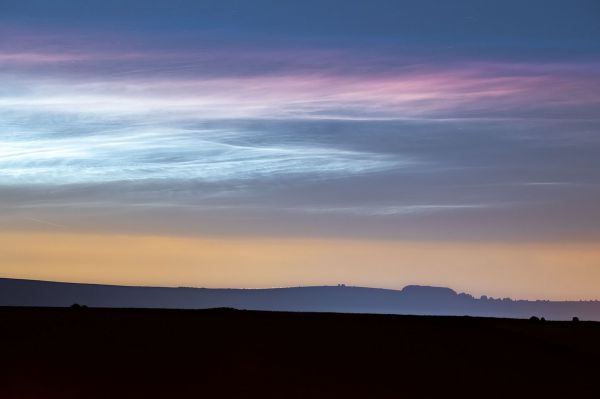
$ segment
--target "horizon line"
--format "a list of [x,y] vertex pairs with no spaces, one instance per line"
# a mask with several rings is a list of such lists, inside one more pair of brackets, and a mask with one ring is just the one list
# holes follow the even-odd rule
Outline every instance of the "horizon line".
[[265,287],[258,288],[230,287],[211,287],[177,286],[141,285],[137,285],[83,282],[76,282],[20,278],[4,277],[0,276],[0,280],[7,280],[57,284],[86,285],[95,286],[102,286],[128,288],[147,288],[170,289],[189,289],[212,290],[239,290],[250,291],[273,290],[320,288],[351,288],[401,292],[408,287],[438,288],[452,290],[456,296],[463,295],[469,296],[474,300],[489,300],[500,301],[523,302],[546,302],[559,303],[596,302],[600,302],[600,299],[559,300],[545,299],[519,299],[508,297],[495,297],[484,295],[477,297],[467,292],[460,292],[450,287],[418,284],[408,284],[399,289],[365,286],[347,285],[343,283],[332,285],[315,285],[293,286]]

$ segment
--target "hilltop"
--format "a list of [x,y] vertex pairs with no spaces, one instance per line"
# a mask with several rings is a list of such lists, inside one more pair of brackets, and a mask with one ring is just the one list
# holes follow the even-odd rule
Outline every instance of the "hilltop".
[[251,310],[358,313],[433,315],[461,315],[495,317],[526,318],[534,316],[555,320],[570,320],[573,316],[584,320],[600,320],[600,301],[532,301],[489,298],[485,296],[478,298],[443,287],[407,286],[399,290],[344,286],[325,286],[260,289],[225,289],[146,287],[82,284],[10,279],[0,279],[0,306],[35,306],[64,307],[76,303],[94,307],[202,309],[223,307]]

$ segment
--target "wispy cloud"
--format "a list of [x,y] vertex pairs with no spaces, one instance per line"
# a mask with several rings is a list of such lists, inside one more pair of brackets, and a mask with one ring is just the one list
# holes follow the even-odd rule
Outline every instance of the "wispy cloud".
[[[590,204],[596,197],[600,78],[598,60],[497,56],[487,59],[447,55],[423,55],[406,48],[320,45],[285,46],[275,41],[255,43],[223,39],[214,44],[181,35],[162,38],[149,34],[135,40],[126,34],[31,33],[21,31],[0,43],[0,206],[16,217],[32,215],[40,221],[73,226],[68,209],[75,208],[113,226],[130,227],[120,216],[106,217],[106,213],[149,213],[137,225],[155,229],[196,231],[197,219],[208,218],[213,229],[237,232],[244,230],[233,219],[250,219],[248,231],[280,232],[311,219],[317,234],[329,229],[337,234],[347,233],[344,223],[356,220],[358,232],[371,220],[373,228],[418,235],[421,228],[435,236],[442,224],[450,236],[456,226],[481,224],[492,235],[503,222],[514,235],[514,226],[540,225],[549,212],[562,224],[591,225]],[[168,220],[175,209],[183,215],[176,223]],[[151,222],[157,213],[163,215],[161,221]],[[541,226],[538,235],[552,230]],[[464,213],[478,217],[461,218]]]
[[49,226],[61,228],[67,228],[67,226],[60,224],[55,223],[37,218],[29,217],[23,217],[23,219],[35,222],[36,223],[37,223]]
[[467,65],[462,68],[422,72],[414,71],[382,76],[361,75],[357,76],[297,73],[279,74],[271,76],[223,77],[198,76],[194,77],[148,78],[138,75],[125,78],[48,78],[10,73],[0,74],[0,82],[6,83],[0,101],[0,110],[26,116],[41,114],[79,114],[110,118],[134,115],[147,118],[228,119],[254,118],[271,119],[349,119],[353,120],[410,119],[422,120],[452,118],[552,118],[595,118],[594,108],[600,103],[597,90],[600,86],[600,76],[589,76],[585,79],[553,73],[540,69],[538,74],[525,73],[504,75],[475,65]]
[[475,59],[428,59],[406,52],[384,52],[361,48],[348,48],[297,46],[291,49],[271,44],[265,48],[222,43],[222,47],[209,44],[168,46],[126,36],[62,33],[34,35],[8,29],[4,34],[15,39],[0,43],[0,111],[18,113],[24,117],[40,113],[71,114],[90,114],[108,118],[126,115],[198,119],[273,118],[375,120],[387,119],[502,118],[595,118],[600,104],[600,76],[598,60],[546,61],[493,60],[485,62]]
[[381,206],[372,206],[374,205],[346,207],[348,206],[326,207],[328,206],[317,207],[285,208],[284,210],[295,212],[315,214],[322,214],[362,216],[395,216],[421,214],[427,214],[440,212],[474,210],[502,206],[499,204],[493,204],[476,203],[472,204],[428,204]]
[[344,175],[370,172],[410,164],[412,160],[371,153],[316,146],[299,145],[282,142],[253,145],[251,132],[240,132],[209,130],[183,130],[153,126],[147,130],[141,131],[122,130],[108,133],[78,135],[74,137],[54,137],[53,132],[4,135],[0,149],[0,184],[57,184],[98,183],[118,181],[165,180],[197,180],[206,182],[227,180],[272,177],[280,175]]

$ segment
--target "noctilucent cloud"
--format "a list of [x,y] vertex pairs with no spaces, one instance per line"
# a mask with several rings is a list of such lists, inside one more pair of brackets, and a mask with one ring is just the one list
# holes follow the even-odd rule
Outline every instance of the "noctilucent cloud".
[[142,1],[0,0],[0,228],[5,232],[30,231],[178,236],[263,237],[417,241],[421,242],[594,243],[600,239],[600,4],[596,0],[553,1],[391,1],[148,0]]

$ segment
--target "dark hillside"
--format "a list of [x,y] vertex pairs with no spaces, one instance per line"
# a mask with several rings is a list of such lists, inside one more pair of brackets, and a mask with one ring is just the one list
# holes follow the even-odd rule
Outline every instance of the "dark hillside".
[[426,397],[430,395],[495,397],[575,397],[595,391],[600,370],[600,322],[559,322],[482,318],[239,311],[230,309],[194,310],[27,308],[0,308],[0,339],[3,344],[0,375],[0,398],[171,398],[175,397],[238,398],[323,398]]
[[85,304],[92,307],[201,309],[223,307],[252,310],[359,313],[478,316],[491,317],[529,318],[533,315],[554,320],[570,320],[574,315],[583,320],[600,320],[600,301],[532,301],[486,298],[477,299],[465,293],[460,294],[449,288],[410,285],[398,290],[345,286],[319,286],[264,289],[217,289],[123,286],[67,283],[0,278],[0,306],[37,306],[64,307],[76,303]]

